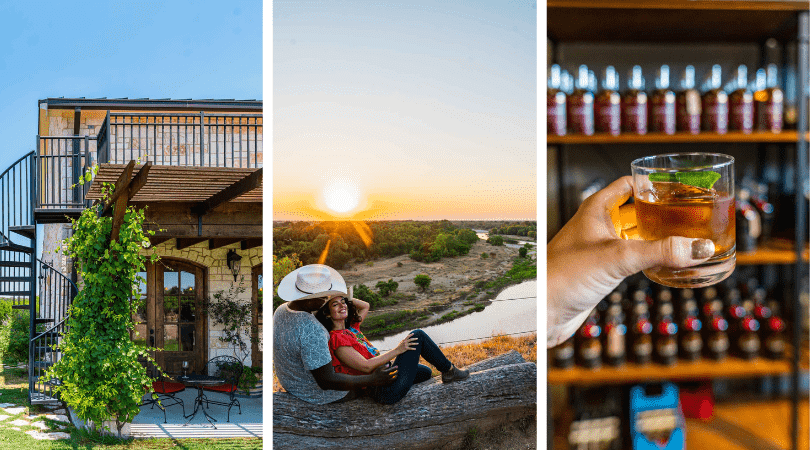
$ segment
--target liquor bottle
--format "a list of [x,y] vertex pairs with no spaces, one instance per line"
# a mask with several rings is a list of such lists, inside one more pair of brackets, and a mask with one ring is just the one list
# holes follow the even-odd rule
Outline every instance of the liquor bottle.
[[767,293],[764,288],[757,287],[752,294],[752,298],[754,302],[753,314],[755,318],[763,324],[772,317],[773,313],[770,308],[766,304],[766,297]]
[[734,348],[736,355],[743,359],[748,360],[754,359],[759,353],[761,345],[760,339],[758,333],[760,326],[759,322],[751,315],[745,315],[736,327],[735,333],[733,334]]
[[637,65],[631,69],[628,81],[628,88],[623,94],[621,100],[621,107],[622,111],[621,122],[623,132],[637,134],[646,134],[647,130],[648,107],[647,102],[647,95],[644,91],[645,85],[641,67]]
[[567,122],[566,113],[566,94],[560,89],[561,85],[561,70],[559,65],[555,64],[549,70],[547,97],[547,133],[550,135],[562,136],[566,134]]
[[622,308],[621,301],[622,297],[620,293],[614,292],[609,297],[609,305],[605,315],[604,326],[604,336],[603,345],[606,363],[611,366],[620,366],[624,364],[626,360],[626,348],[627,328],[624,322],[625,317]]
[[[678,328],[673,319],[673,307],[671,302],[667,301],[661,301],[657,306],[657,311],[655,325],[655,356],[658,363],[665,365],[673,365],[677,360],[678,350],[676,333],[677,334]],[[669,293],[668,290],[663,292]]]
[[727,335],[728,323],[722,316],[718,314],[711,318],[706,328],[707,332],[704,341],[706,344],[706,356],[715,360],[722,360],[727,356],[730,343]]
[[608,133],[615,136],[620,134],[621,130],[621,96],[618,91],[619,87],[619,79],[618,74],[613,66],[608,66],[603,70],[602,83],[602,88],[595,97],[595,127],[597,132]]
[[590,78],[588,69],[586,65],[580,65],[574,91],[569,95],[567,100],[568,114],[568,124],[571,132],[577,134],[590,135],[594,135],[594,93],[589,89],[590,83]]
[[670,135],[675,133],[676,127],[676,98],[674,92],[669,89],[669,67],[666,65],[662,65],[659,70],[655,82],[655,89],[652,94],[650,100],[650,117],[651,131],[664,133]]
[[641,365],[649,363],[652,359],[653,347],[652,336],[653,326],[649,319],[649,312],[647,302],[636,302],[633,307],[632,326],[629,332],[629,339],[631,354],[634,362]]
[[695,71],[693,66],[689,65],[684,70],[680,84],[680,90],[676,97],[676,112],[677,130],[693,134],[699,134],[701,127],[701,115],[702,107],[700,94],[695,88]]
[[753,132],[754,116],[754,104],[753,95],[748,88],[747,68],[744,64],[737,67],[734,84],[735,88],[730,94],[728,98],[729,106],[729,128],[733,130],[740,131],[747,134]]
[[703,343],[700,332],[702,328],[702,322],[699,318],[699,309],[691,289],[684,289],[681,293],[680,312],[678,316],[679,329],[678,330],[678,344],[679,356],[683,359],[693,361],[700,358],[702,351]]
[[726,133],[728,129],[728,95],[720,88],[721,84],[722,69],[720,65],[714,65],[711,70],[710,74],[705,85],[706,89],[702,96],[702,129],[706,131],[722,134]]
[[787,340],[785,333],[786,326],[784,321],[780,317],[774,316],[764,322],[765,326],[763,328],[764,331],[762,340],[764,356],[769,359],[776,360],[784,360]]
[[784,95],[778,84],[778,78],[777,67],[774,63],[767,66],[765,88],[756,92],[754,96],[757,120],[757,130],[770,131],[774,133],[780,133],[783,128]]
[[601,360],[602,346],[599,338],[601,333],[601,328],[598,324],[598,313],[594,308],[576,334],[576,354],[579,365],[586,368],[596,368],[601,366]]
[[552,349],[553,359],[553,363],[555,367],[564,369],[573,366],[574,362],[574,337],[573,336]]
[[722,301],[717,296],[717,290],[713,287],[706,287],[702,293],[702,302],[701,311],[703,320],[707,323],[716,315],[722,313]]

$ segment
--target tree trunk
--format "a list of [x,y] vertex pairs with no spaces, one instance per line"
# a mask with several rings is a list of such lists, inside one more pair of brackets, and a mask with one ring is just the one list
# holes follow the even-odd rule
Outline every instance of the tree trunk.
[[535,363],[525,362],[515,351],[474,364],[468,368],[473,372],[467,380],[446,384],[428,381],[414,386],[402,401],[394,405],[379,405],[368,397],[339,404],[313,405],[302,401],[287,393],[273,393],[273,446],[284,450],[337,448],[390,449],[433,449],[452,441],[462,440],[473,427],[480,432],[498,425],[536,414],[536,386],[537,372]]

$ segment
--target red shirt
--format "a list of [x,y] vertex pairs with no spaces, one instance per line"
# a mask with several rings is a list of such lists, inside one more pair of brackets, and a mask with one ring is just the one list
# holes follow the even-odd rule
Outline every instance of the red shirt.
[[347,346],[351,347],[361,354],[365,359],[369,359],[380,354],[378,350],[370,344],[368,340],[359,329],[359,322],[351,325],[348,329],[338,330],[334,330],[330,332],[329,347],[332,358],[332,364],[336,373],[343,373],[353,375],[365,375],[365,373],[344,364],[336,357],[336,350],[340,347]]

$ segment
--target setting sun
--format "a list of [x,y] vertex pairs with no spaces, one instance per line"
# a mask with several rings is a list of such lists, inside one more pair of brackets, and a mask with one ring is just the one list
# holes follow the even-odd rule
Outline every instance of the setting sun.
[[360,201],[360,191],[357,185],[345,179],[331,181],[325,186],[323,192],[323,199],[326,206],[331,210],[337,213],[346,213],[357,207]]

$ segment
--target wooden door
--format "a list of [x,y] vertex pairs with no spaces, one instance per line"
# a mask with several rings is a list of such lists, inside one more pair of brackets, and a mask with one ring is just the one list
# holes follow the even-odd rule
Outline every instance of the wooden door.
[[251,316],[252,320],[251,329],[251,362],[253,367],[261,367],[263,359],[263,344],[262,340],[263,320],[263,272],[261,264],[252,268],[252,307]]
[[169,260],[162,260],[155,264],[147,264],[146,271],[139,274],[146,279],[146,283],[140,283],[139,289],[143,302],[133,315],[136,330],[132,334],[132,339],[137,343],[163,350],[153,353],[156,363],[168,374],[178,374],[182,372],[182,361],[189,361],[191,373],[202,369],[207,360],[207,321],[202,307],[206,293],[206,272],[203,268],[179,261]]

